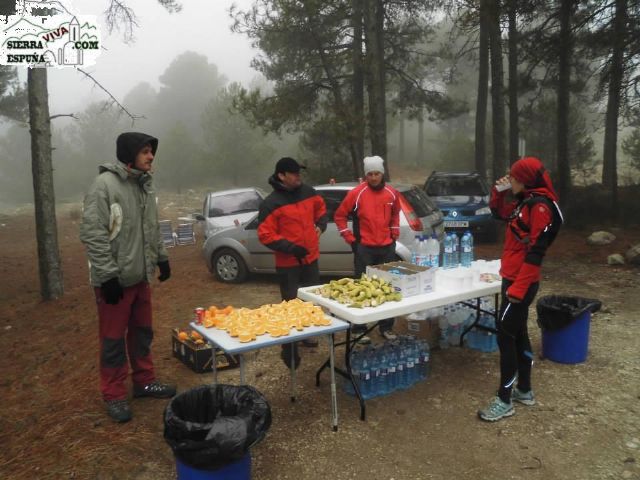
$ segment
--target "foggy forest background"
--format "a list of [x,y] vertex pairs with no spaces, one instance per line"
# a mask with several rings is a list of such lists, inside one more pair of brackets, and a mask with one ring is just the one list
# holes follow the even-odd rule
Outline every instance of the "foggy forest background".
[[[124,130],[144,131],[160,138],[155,177],[159,191],[183,192],[189,188],[213,190],[243,186],[267,187],[266,180],[279,156],[293,156],[309,166],[308,183],[356,180],[362,156],[375,151],[384,155],[392,180],[397,171],[420,172],[409,179],[421,185],[431,170],[482,170],[490,180],[502,175],[517,157],[518,139],[526,142],[525,154],[541,157],[555,180],[562,175],[558,141],[566,142],[569,182],[560,188],[575,201],[600,202],[604,213],[612,207],[632,211],[640,180],[640,97],[637,65],[640,47],[640,5],[623,0],[576,2],[511,0],[440,1],[340,0],[299,2],[256,0],[251,10],[230,12],[229,25],[240,35],[249,36],[257,50],[252,63],[257,77],[249,84],[230,83],[216,65],[201,54],[189,50],[168,61],[162,76],[133,86],[120,102],[137,117],[135,123],[110,101],[91,103],[73,119],[57,119],[52,122],[53,161],[56,201],[80,201],[96,173],[98,164],[115,160],[115,137]],[[6,126],[0,140],[0,204],[11,205],[33,201],[29,126],[25,89],[14,68],[0,67],[0,112]],[[362,29],[373,28],[381,47],[379,84],[375,85],[374,45],[362,41],[368,32],[357,32],[354,15],[363,17]],[[612,189],[620,189],[620,204],[610,202]],[[367,24],[368,3],[377,6]],[[380,142],[379,129],[384,128],[384,146]],[[558,115],[560,100],[567,116]]]

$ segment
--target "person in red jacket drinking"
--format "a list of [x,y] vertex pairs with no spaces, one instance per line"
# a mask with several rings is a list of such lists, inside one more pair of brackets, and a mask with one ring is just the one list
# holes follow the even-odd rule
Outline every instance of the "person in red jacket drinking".
[[[500,353],[500,385],[496,396],[487,408],[478,412],[479,417],[486,421],[495,421],[514,414],[513,401],[530,406],[536,404],[531,384],[531,371],[533,356],[527,328],[528,310],[538,290],[541,264],[547,248],[553,241],[563,221],[562,214],[557,204],[558,198],[548,173],[538,158],[526,156],[511,165],[510,174],[498,180],[491,194],[490,207],[494,216],[507,222],[503,253],[501,258],[502,298],[497,327],[497,336]],[[509,185],[516,201],[508,201]]]
[[[334,219],[339,232],[347,243],[351,245],[354,255],[354,268],[356,278],[361,276],[369,265],[374,265],[396,260],[395,242],[399,235],[400,193],[384,182],[384,161],[379,155],[364,158],[364,167],[365,181],[349,192],[334,214]],[[386,319],[379,322],[379,331],[384,338],[391,340],[397,338],[392,330],[394,319]],[[369,338],[361,334],[367,329],[362,326],[352,326],[352,332],[360,337],[360,343],[370,343]],[[353,220],[353,231],[348,228],[347,219],[351,213]]]
[[[301,169],[306,168],[290,157],[284,157],[277,162],[274,173],[268,180],[274,191],[261,203],[259,210],[259,225],[257,230],[259,241],[275,252],[275,264],[279,279],[282,300],[296,299],[298,287],[319,284],[319,237],[326,229],[326,205],[321,196],[310,186],[303,184],[300,173]],[[286,365],[291,367],[291,359],[293,354],[295,368],[299,366],[300,360],[295,344],[284,344],[281,356]],[[317,346],[317,340],[302,341],[307,346]]]

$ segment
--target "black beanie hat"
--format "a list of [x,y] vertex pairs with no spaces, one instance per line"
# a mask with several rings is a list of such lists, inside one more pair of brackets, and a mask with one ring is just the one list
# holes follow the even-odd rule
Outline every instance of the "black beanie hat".
[[117,150],[116,155],[119,161],[126,164],[133,164],[137,155],[145,145],[150,145],[152,149],[152,153],[155,155],[158,145],[158,139],[147,134],[136,132],[126,132],[119,135],[116,142],[117,146]]

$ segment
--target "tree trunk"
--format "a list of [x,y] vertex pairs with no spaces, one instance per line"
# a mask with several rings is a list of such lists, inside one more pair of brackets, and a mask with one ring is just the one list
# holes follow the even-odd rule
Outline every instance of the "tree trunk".
[[421,112],[417,119],[418,125],[418,143],[416,155],[416,165],[418,166],[423,165],[424,161],[424,118]]
[[560,0],[560,32],[558,48],[559,62],[557,96],[557,157],[558,179],[558,188],[561,198],[567,198],[571,186],[569,155],[569,119],[570,97],[570,79],[571,73],[570,64],[573,48],[571,28],[571,19],[573,7],[573,0]]
[[518,113],[518,53],[517,49],[518,41],[517,18],[517,0],[509,0],[508,19],[509,30],[508,42],[509,84],[508,82],[509,96],[509,164],[511,164],[519,158],[518,146],[519,136]]
[[380,156],[385,160],[385,179],[390,180],[387,155],[385,79],[384,48],[384,0],[367,0],[365,4],[364,12],[365,26],[366,58],[369,105],[369,125],[372,154]]
[[493,175],[494,179],[503,176],[506,170],[505,153],[505,124],[504,101],[503,89],[504,89],[502,53],[502,46],[500,22],[500,0],[490,0],[490,30],[489,34],[490,40],[492,113],[493,141]]
[[354,137],[352,158],[354,174],[356,178],[363,176],[364,140],[365,119],[364,108],[364,77],[363,54],[363,9],[362,0],[353,0],[352,6],[353,10],[352,19],[353,37],[354,35],[352,50],[353,74],[352,92],[353,102],[353,124],[354,128],[353,137]]
[[480,17],[479,50],[478,84],[475,125],[475,169],[483,175],[487,174],[486,155],[486,126],[488,95],[489,63],[489,23],[487,7],[487,0],[480,0]]
[[404,114],[401,113],[399,117],[399,128],[398,151],[398,160],[400,163],[404,163],[405,157],[405,119]]
[[34,191],[34,199],[41,297],[44,301],[58,298],[63,295],[63,282],[57,235],[57,228],[52,163],[50,120],[48,101],[47,78],[47,68],[28,68],[28,89],[32,161],[32,171]]
[[608,71],[609,82],[608,89],[608,98],[605,122],[602,183],[610,192],[611,211],[614,215],[618,210],[617,152],[618,123],[624,67],[624,53],[626,37],[627,9],[627,0],[615,0],[615,15],[613,25],[613,48]]

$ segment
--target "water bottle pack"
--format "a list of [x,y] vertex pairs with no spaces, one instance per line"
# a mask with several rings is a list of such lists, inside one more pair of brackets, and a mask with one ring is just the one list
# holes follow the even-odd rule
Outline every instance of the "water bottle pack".
[[[395,391],[409,388],[420,381],[425,380],[429,375],[430,350],[427,341],[409,336],[400,336],[397,340],[377,346],[369,346],[363,350],[354,350],[351,354],[351,369],[363,399],[367,399],[389,394]],[[345,392],[351,395],[355,394],[353,386],[349,380],[345,380],[344,385]]]

